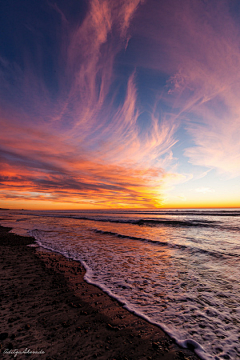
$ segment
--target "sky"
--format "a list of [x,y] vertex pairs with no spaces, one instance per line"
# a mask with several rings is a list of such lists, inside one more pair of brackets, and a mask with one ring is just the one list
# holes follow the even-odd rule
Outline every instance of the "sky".
[[228,207],[240,207],[240,4],[238,0],[57,0],[2,0],[0,6],[0,208],[33,209],[171,208]]

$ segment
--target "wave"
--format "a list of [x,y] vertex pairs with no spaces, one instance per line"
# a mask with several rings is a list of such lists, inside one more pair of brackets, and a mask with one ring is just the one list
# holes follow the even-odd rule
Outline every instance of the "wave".
[[[128,210],[122,211],[118,211],[114,210],[110,212],[111,211],[104,211],[105,214],[112,215],[127,215],[125,214],[134,215],[153,215],[158,216],[165,215],[180,216],[178,215],[185,216],[240,216],[240,210],[233,209],[233,210],[222,209],[220,210],[212,209],[207,210],[203,209],[199,210],[179,210],[175,209],[177,210],[151,210],[139,211],[141,210],[135,211]],[[102,213],[98,211],[84,211],[84,215],[86,213],[98,215]],[[81,213],[81,211],[78,212]]]
[[178,226],[188,226],[186,227],[194,226],[207,227],[211,226],[211,227],[216,223],[215,221],[205,220],[178,220],[160,219],[140,219],[135,222],[135,224],[140,225],[155,225]]
[[186,220],[174,220],[165,218],[151,219],[130,219],[110,218],[88,217],[84,216],[78,217],[80,216],[62,216],[65,218],[70,218],[78,220],[83,220],[101,222],[115,223],[130,224],[141,226],[160,227],[160,226],[181,227],[196,227],[213,228],[217,228],[221,230],[236,231],[240,231],[240,227],[236,226],[227,225],[223,225],[217,221],[213,220],[207,220],[203,219],[199,220],[198,219]]
[[205,350],[199,343],[191,339],[181,339],[181,333],[177,331],[177,329],[170,327],[164,323],[159,321],[155,321],[149,316],[143,313],[140,308],[133,305],[123,296],[115,293],[105,284],[101,281],[95,279],[93,270],[87,265],[86,261],[83,260],[76,256],[74,256],[67,252],[66,251],[58,250],[51,246],[43,244],[41,240],[36,238],[36,232],[38,232],[38,228],[31,231],[32,236],[34,236],[36,240],[36,244],[41,247],[45,249],[62,255],[66,258],[75,261],[80,262],[86,271],[84,276],[84,280],[88,283],[96,286],[102,290],[112,298],[117,300],[122,306],[130,312],[137,316],[158,327],[171,337],[180,347],[184,348],[189,349],[194,352],[198,355],[200,359],[205,360],[213,360],[213,357],[208,353]]
[[[90,221],[121,224],[131,224],[140,226],[157,227],[163,226],[174,227],[193,227],[216,228],[220,230],[225,230],[239,232],[240,230],[240,226],[237,226],[224,218],[220,221],[219,217],[235,217],[240,216],[240,210],[196,210],[177,210],[169,211],[171,210],[135,211],[90,211],[84,211],[70,212],[66,211],[62,212],[50,211],[46,211],[38,213],[34,212],[34,216],[37,216],[61,218]],[[178,216],[187,216],[187,218],[175,218]],[[23,221],[28,218],[18,219],[17,221]],[[206,216],[210,217],[210,219],[202,218]],[[33,215],[32,211],[29,215]],[[172,218],[165,217],[166,215]],[[139,217],[132,217],[135,215]]]
[[86,220],[102,222],[118,223],[122,223],[131,224],[142,226],[156,226],[160,225],[173,226],[196,226],[205,227],[214,226],[216,223],[216,221],[204,220],[172,220],[163,218],[159,219],[128,219],[110,218],[88,217],[84,216],[78,217],[80,216],[63,216],[61,217],[67,218],[71,218],[81,220]]
[[153,215],[167,215],[180,216],[178,215],[185,216],[234,216],[240,216],[240,211],[238,210],[174,210],[172,211],[146,211],[128,212],[131,214]]
[[228,253],[222,253],[218,251],[213,251],[199,248],[187,245],[183,245],[166,242],[157,240],[152,240],[150,239],[131,236],[125,235],[118,233],[109,231],[105,231],[93,228],[91,230],[98,234],[114,236],[118,238],[135,240],[144,242],[154,244],[158,246],[168,247],[178,249],[185,251],[189,251],[191,254],[198,253],[205,254],[213,257],[219,259],[226,259],[230,257],[240,257],[240,255],[236,254]]

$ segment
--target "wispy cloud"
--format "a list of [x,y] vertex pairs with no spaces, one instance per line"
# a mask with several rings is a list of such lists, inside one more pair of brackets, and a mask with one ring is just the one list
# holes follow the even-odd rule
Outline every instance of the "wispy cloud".
[[209,193],[214,192],[214,190],[207,187],[203,187],[195,189],[196,192],[205,194]]
[[[218,170],[220,172],[232,177],[240,175],[240,143],[239,139],[240,119],[240,110],[239,103],[240,89],[239,85],[240,75],[239,27],[233,16],[234,2],[230,4],[228,1],[213,1],[209,2],[197,1],[186,1],[182,2],[171,0],[163,4],[162,2],[156,5],[154,14],[151,7],[146,4],[141,19],[143,26],[135,30],[142,40],[147,52],[137,48],[137,63],[141,66],[164,72],[169,75],[164,96],[165,101],[171,109],[173,119],[180,121],[181,125],[185,127],[194,146],[187,147],[184,153],[189,159],[192,164]],[[182,141],[187,139],[178,139]]]
[[[185,20],[180,23],[180,34],[184,37],[178,49],[179,69],[171,79],[174,86],[175,98],[175,106],[179,107],[181,116],[186,118],[186,128],[189,133],[196,145],[185,150],[185,154],[192,164],[216,169],[231,176],[240,176],[240,108],[239,103],[240,89],[239,85],[240,75],[240,53],[238,44],[239,40],[239,29],[234,22],[226,2],[213,2],[213,4],[204,4],[196,1],[184,9],[184,14],[180,12],[179,17],[184,16]],[[173,52],[177,50],[174,46]]]

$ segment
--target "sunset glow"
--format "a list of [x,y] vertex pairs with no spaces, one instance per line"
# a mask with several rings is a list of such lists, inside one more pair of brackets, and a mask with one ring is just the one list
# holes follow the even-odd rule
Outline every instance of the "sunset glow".
[[170,0],[166,1],[140,0],[42,1],[36,3],[29,0],[19,1],[3,1],[1,6],[0,87],[0,208],[33,209],[154,208],[240,207],[240,27],[238,19],[240,12],[238,1]]

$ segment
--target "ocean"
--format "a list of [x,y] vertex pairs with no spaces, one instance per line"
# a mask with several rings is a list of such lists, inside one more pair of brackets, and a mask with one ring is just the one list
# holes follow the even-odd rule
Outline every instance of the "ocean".
[[120,300],[126,308],[153,323],[158,325],[182,346],[192,348],[203,359],[240,359],[240,209],[206,209],[176,210],[171,210],[113,211],[26,211],[1,210],[0,225],[13,227],[13,233],[34,237],[37,244],[52,251],[60,253],[70,259],[80,261],[86,269],[85,280],[97,285],[111,296]]

